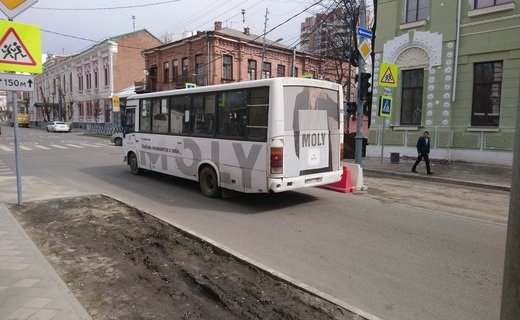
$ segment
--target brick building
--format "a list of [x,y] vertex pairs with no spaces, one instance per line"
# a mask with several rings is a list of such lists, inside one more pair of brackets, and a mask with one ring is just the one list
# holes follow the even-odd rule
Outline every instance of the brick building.
[[285,76],[301,76],[305,75],[320,79],[324,79],[340,83],[346,83],[346,79],[342,79],[338,74],[338,65],[334,61],[323,59],[317,56],[296,51],[296,49],[285,46],[276,41],[265,39],[261,36],[251,35],[248,27],[241,31],[222,27],[222,23],[217,20],[213,31],[199,32],[193,36],[144,51],[147,74],[143,81],[136,85],[136,91],[141,92],[161,91],[179,88],[184,88],[186,83],[194,83],[198,85],[209,85]]
[[140,30],[134,32],[113,37],[95,45],[77,54],[66,56],[52,55],[44,64],[44,70],[42,74],[35,76],[35,91],[31,99],[30,117],[33,125],[61,119],[72,123],[74,127],[86,127],[90,124],[96,124],[104,126],[118,125],[120,119],[118,110],[112,107],[112,97],[117,95],[121,91],[133,85],[134,81],[142,78],[145,66],[141,51],[148,48],[155,47],[163,43],[146,30]]

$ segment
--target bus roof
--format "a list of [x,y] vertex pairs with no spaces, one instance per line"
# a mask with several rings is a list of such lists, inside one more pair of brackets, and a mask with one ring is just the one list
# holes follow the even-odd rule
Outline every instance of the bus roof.
[[139,94],[134,94],[126,98],[129,100],[136,99],[160,97],[167,95],[173,95],[189,93],[191,94],[218,91],[231,90],[236,89],[269,86],[274,83],[279,82],[283,85],[317,86],[337,90],[341,90],[341,85],[330,81],[304,78],[288,77],[279,77],[275,78],[238,82],[234,83],[213,85],[196,87],[197,88],[178,89]]

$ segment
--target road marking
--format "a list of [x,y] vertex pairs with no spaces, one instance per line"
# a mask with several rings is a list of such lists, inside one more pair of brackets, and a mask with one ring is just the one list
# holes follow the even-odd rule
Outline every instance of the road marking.
[[81,149],[85,147],[81,146],[80,146],[72,144],[66,144],[64,145],[69,146],[75,148],[81,148]]
[[2,145],[0,145],[0,149],[4,150],[5,151],[12,151],[14,150],[6,146]]
[[38,145],[34,145],[35,147],[41,149],[45,150],[49,150],[52,149],[44,146]]
[[53,145],[55,144],[49,146],[54,147],[60,149],[68,149],[68,148],[63,146],[57,145]]
[[99,148],[102,146],[91,144],[82,143],[81,146],[90,147]]
[[20,149],[27,151],[31,151],[34,150],[30,148],[25,146],[20,146]]

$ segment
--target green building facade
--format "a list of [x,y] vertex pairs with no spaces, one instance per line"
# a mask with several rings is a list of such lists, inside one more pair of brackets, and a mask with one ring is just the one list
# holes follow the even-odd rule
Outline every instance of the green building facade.
[[[508,165],[512,164],[515,126],[519,103],[520,71],[520,11],[516,1],[506,0],[379,0],[378,4],[371,115],[367,152],[367,156],[380,156],[383,149],[385,158],[395,151],[402,156],[416,156],[416,142],[422,131],[429,131],[431,139],[431,159],[437,159]],[[379,85],[379,71],[385,73],[387,64],[397,65],[398,69],[395,75],[397,87],[389,89]],[[378,117],[379,100],[382,95],[392,96],[392,113],[390,117]]]

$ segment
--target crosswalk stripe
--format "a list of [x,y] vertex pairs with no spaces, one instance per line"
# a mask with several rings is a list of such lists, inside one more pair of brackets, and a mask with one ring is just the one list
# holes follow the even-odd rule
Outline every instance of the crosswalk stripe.
[[88,144],[82,143],[81,146],[90,147],[99,148],[102,146],[92,144]]
[[110,147],[113,146],[109,144],[97,143],[93,143],[93,145],[97,145],[103,147],[108,147],[106,146]]
[[66,144],[64,145],[69,146],[75,148],[83,148],[85,147],[77,145],[71,144]]
[[55,144],[49,146],[54,147],[60,149],[68,149],[68,148],[63,146],[57,145],[53,145]]
[[31,151],[32,149],[28,147],[24,146],[20,146],[20,149],[27,151]]
[[1,145],[0,148],[5,151],[12,151],[14,150],[6,146]]
[[39,145],[35,145],[35,147],[41,149],[45,150],[49,150],[52,149],[44,146]]

